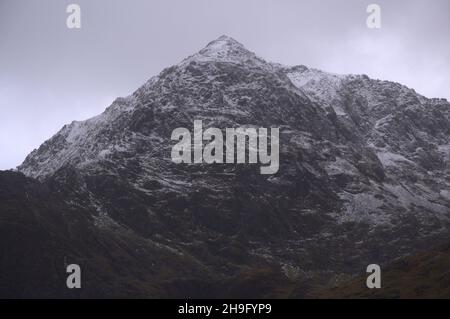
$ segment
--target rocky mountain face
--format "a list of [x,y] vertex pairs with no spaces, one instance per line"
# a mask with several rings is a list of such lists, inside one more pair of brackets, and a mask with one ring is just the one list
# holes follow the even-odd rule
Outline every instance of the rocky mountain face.
[[[87,287],[82,293],[91,296],[119,295],[157,297],[178,296],[275,296],[301,296],[316,287],[338,282],[364,270],[368,264],[376,263],[382,266],[396,258],[450,240],[450,105],[445,99],[429,99],[400,84],[371,79],[364,75],[336,75],[303,66],[290,67],[264,61],[232,38],[222,36],[180,63],[164,70],[128,97],[117,99],[100,115],[85,121],[73,121],[31,153],[18,168],[21,173],[3,173],[0,182],[2,205],[0,226],[9,230],[3,242],[26,241],[19,247],[4,246],[16,266],[23,262],[18,258],[37,245],[52,255],[38,269],[49,263],[62,264],[64,255],[86,267]],[[263,127],[280,127],[280,167],[275,175],[260,175],[260,164],[175,164],[171,159],[171,132],[180,126],[193,130],[194,120],[202,120],[204,128]],[[34,202],[29,203],[23,192],[28,186],[36,191]],[[31,274],[30,265],[10,267]],[[29,225],[19,232],[22,217]],[[17,188],[11,196],[9,178]],[[42,216],[42,228],[32,228]],[[27,295],[31,290],[20,290],[15,295]],[[46,275],[55,277],[56,269]]]

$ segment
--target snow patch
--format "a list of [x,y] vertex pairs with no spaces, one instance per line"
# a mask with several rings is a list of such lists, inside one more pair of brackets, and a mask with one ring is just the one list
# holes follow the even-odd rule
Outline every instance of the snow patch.
[[305,67],[299,68],[294,67],[291,71],[287,73],[287,76],[297,88],[307,93],[307,95],[315,101],[323,105],[332,107],[337,115],[342,116],[347,114],[338,104],[333,102],[338,96],[338,91],[341,85],[342,81],[346,76],[325,72],[311,68],[311,69]]
[[404,163],[408,163],[412,165],[416,164],[412,161],[399,154],[397,154],[389,152],[378,152],[377,155],[380,161],[383,165],[384,166],[399,166],[399,164]]

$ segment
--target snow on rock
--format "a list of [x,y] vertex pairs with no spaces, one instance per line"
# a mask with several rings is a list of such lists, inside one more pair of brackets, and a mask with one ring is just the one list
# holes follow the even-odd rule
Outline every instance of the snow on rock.
[[413,165],[415,165],[415,163],[401,155],[389,152],[378,152],[377,155],[379,159],[384,166],[398,166],[398,165],[403,163],[403,164],[407,163]]
[[324,72],[316,69],[299,66],[290,69],[287,73],[287,75],[294,85],[298,88],[303,90],[314,100],[323,105],[327,105],[332,106],[337,115],[346,115],[346,113],[339,103],[335,103],[335,100],[338,96],[337,92],[342,84],[342,80],[347,76]]

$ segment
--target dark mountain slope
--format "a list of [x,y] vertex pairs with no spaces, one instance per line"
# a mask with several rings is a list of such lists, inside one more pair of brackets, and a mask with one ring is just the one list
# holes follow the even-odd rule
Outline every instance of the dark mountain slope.
[[[208,275],[195,261],[154,243],[135,236],[131,231],[111,225],[108,229],[98,226],[90,211],[69,205],[44,185],[21,174],[6,171],[0,173],[0,298],[28,298],[129,297],[167,297],[172,295],[172,281],[174,277],[184,277],[187,283],[208,279]],[[82,289],[67,289],[66,284],[66,264],[78,263],[82,270]],[[189,285],[178,284],[183,288],[188,291]]]

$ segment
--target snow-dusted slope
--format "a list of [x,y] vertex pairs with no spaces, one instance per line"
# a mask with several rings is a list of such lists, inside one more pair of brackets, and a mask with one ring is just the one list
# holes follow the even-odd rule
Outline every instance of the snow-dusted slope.
[[129,96],[128,98],[117,98],[109,108],[99,115],[84,121],[74,121],[70,124],[66,125],[56,134],[42,145],[38,150],[34,150],[27,158],[29,165],[21,167],[22,172],[32,177],[41,178],[51,175],[57,170],[66,165],[74,165],[83,166],[104,159],[107,155],[117,151],[126,151],[127,143],[125,136],[121,134],[108,134],[113,131],[117,131],[121,118],[132,112],[137,104],[136,100],[133,96]]
[[323,106],[331,106],[335,111],[337,115],[344,115],[346,114],[337,100],[338,98],[338,92],[341,87],[346,76],[329,73],[303,66],[296,66],[287,70],[287,75],[294,85],[306,92],[311,99]]

